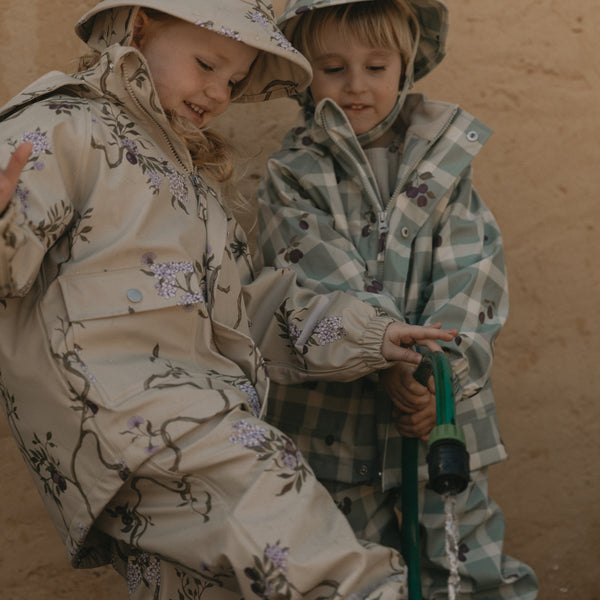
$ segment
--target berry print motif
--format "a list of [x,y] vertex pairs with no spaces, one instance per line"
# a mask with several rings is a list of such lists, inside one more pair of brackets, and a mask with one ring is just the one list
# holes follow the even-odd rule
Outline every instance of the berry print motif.
[[415,200],[418,206],[423,207],[427,206],[429,200],[435,199],[435,194],[429,190],[429,186],[424,182],[433,178],[433,174],[430,172],[425,172],[420,174],[415,174],[415,178],[411,181],[407,183],[403,190],[403,191],[411,200]]
[[373,278],[367,275],[367,280],[364,287],[365,291],[372,293],[379,293],[383,290],[383,286],[380,282]]
[[293,236],[290,240],[287,248],[282,248],[278,253],[284,255],[284,260],[289,263],[297,264],[304,256],[304,254],[300,248],[299,249],[300,243],[298,240],[298,236]]
[[486,320],[486,318],[491,321],[494,317],[496,308],[496,304],[494,301],[485,299],[483,303],[484,305],[481,312],[479,314],[479,321],[482,325]]
[[368,237],[374,229],[377,219],[375,212],[369,209],[363,215],[363,216],[367,223],[363,227],[361,231],[362,237]]

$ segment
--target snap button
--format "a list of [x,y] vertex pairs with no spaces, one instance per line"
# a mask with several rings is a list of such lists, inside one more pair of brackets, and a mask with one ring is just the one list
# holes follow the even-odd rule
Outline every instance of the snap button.
[[407,238],[409,235],[409,229],[406,227],[402,227],[401,232],[401,234],[403,238]]
[[142,301],[143,296],[141,292],[139,290],[135,289],[129,289],[127,292],[127,297],[130,301],[134,303],[138,303]]
[[363,476],[367,474],[368,472],[368,466],[366,465],[361,465],[359,469],[359,474]]
[[479,135],[476,131],[472,130],[468,132],[466,136],[467,138],[470,142],[474,142],[478,140],[479,139]]

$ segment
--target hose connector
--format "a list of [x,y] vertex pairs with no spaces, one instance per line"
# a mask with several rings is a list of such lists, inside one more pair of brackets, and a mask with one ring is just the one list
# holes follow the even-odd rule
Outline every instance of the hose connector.
[[469,455],[466,449],[465,438],[462,429],[455,424],[454,395],[452,385],[451,369],[447,358],[443,352],[428,352],[424,357],[414,374],[415,378],[425,386],[430,375],[433,374],[435,383],[436,393],[437,425],[431,432],[429,438],[427,459],[429,479],[428,486],[439,494],[457,494],[465,490],[470,479],[469,470]]
[[467,451],[463,431],[454,424],[442,424],[435,427],[430,434],[427,457],[429,480],[428,486],[440,495],[451,494],[457,494],[465,490],[470,479],[469,470],[469,455]]

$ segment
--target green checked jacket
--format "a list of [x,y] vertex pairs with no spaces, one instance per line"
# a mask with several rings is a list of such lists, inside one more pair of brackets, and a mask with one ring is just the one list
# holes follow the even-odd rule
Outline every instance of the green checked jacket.
[[[490,378],[494,341],[508,315],[508,293],[501,234],[493,216],[473,187],[471,162],[491,134],[491,130],[456,105],[431,101],[419,94],[409,94],[375,130],[356,138],[343,112],[329,99],[322,100],[316,108],[304,107],[298,124],[285,137],[281,149],[270,158],[259,192],[261,226],[260,241],[266,264],[294,269],[302,285],[320,292],[344,289],[402,321],[423,325],[441,322],[445,328],[459,328],[455,341],[443,345],[454,369],[457,422],[465,433],[472,471],[507,458],[500,438]],[[268,419],[295,438],[320,479],[353,484],[375,483],[380,478],[384,490],[398,486],[401,480],[401,440],[391,421],[391,404],[373,375],[348,383],[321,382],[297,385],[271,385]],[[390,181],[390,193],[382,196],[376,173],[392,164],[398,165]],[[393,139],[380,149],[377,162],[368,159],[365,150],[386,132]],[[420,478],[426,480],[426,443],[421,443]]]

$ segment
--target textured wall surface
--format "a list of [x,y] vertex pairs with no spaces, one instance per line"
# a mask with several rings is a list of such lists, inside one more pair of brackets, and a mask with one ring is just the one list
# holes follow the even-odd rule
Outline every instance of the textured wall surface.
[[[600,15],[596,0],[579,0],[576,4],[552,0],[449,0],[452,18],[448,58],[419,88],[432,97],[457,102],[491,126],[496,132],[475,163],[475,185],[497,217],[505,237],[511,287],[511,316],[498,344],[494,374],[499,414],[511,460],[491,470],[492,495],[505,510],[507,521],[506,551],[533,564],[541,580],[540,600],[598,600],[600,552],[599,472],[600,440],[600,328],[596,312],[600,295],[600,207],[598,191],[600,187]],[[126,597],[125,584],[109,569],[71,571],[66,556],[13,442],[4,418],[0,420],[0,599],[109,600]],[[91,1],[0,0],[0,105],[40,74],[52,69],[68,69],[82,49],[72,30],[77,18],[95,4]],[[295,103],[278,100],[269,105],[236,107],[222,118],[220,128],[253,156],[248,164],[246,190],[252,190],[266,159],[295,117]]]

